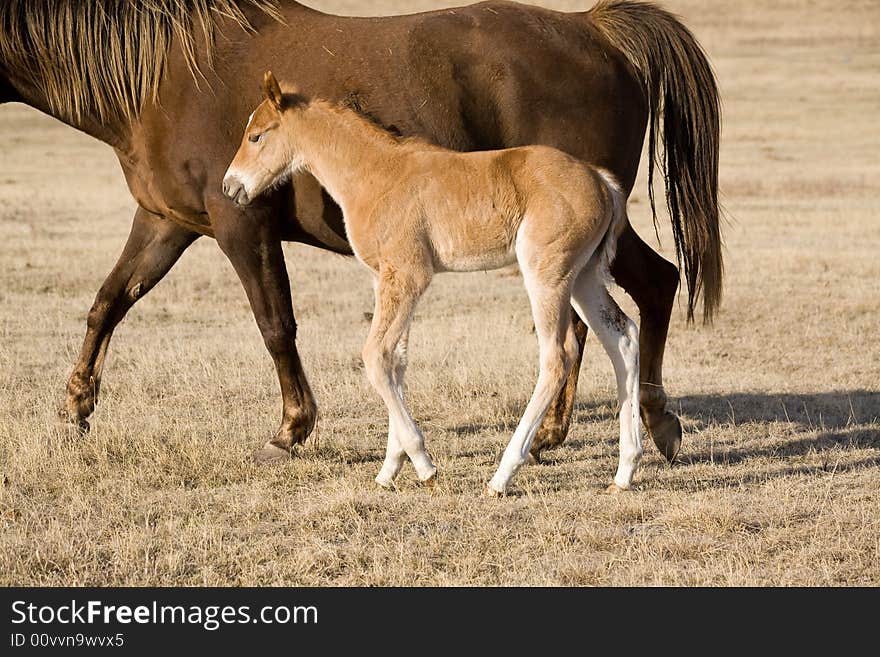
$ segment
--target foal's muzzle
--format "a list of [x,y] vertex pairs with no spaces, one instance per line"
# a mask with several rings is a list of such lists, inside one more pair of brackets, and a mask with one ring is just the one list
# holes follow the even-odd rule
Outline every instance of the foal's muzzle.
[[243,206],[247,206],[251,201],[244,186],[239,180],[234,177],[229,176],[224,179],[222,188],[224,194],[238,205]]

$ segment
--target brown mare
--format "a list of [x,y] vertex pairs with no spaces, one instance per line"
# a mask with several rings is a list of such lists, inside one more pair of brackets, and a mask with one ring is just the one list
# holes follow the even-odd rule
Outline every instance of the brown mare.
[[[283,400],[281,426],[257,458],[275,458],[309,436],[317,411],[295,346],[296,328],[281,241],[294,240],[350,255],[339,208],[308,179],[297,190],[288,185],[243,209],[224,196],[220,184],[249,113],[261,98],[257,79],[268,67],[312,94],[351,105],[398,134],[419,136],[455,151],[485,150],[532,144],[550,145],[609,170],[629,194],[635,178],[646,130],[652,165],[659,144],[676,249],[688,287],[689,318],[702,294],[704,317],[710,320],[720,300],[722,271],[717,189],[719,110],[715,81],[705,55],[691,34],[675,17],[650,3],[602,2],[588,11],[567,14],[508,2],[493,2],[408,16],[366,19],[329,16],[289,0],[107,0],[4,0],[0,5],[0,102],[25,102],[114,147],[138,206],[128,242],[89,312],[85,340],[68,384],[63,416],[85,430],[97,399],[105,355],[114,329],[132,306],[164,277],[188,246],[201,235],[213,236],[238,273],[279,378]],[[670,460],[681,446],[681,424],[667,409],[661,370],[668,325],[679,280],[677,269],[650,249],[627,224],[619,237],[612,275],[638,304],[641,320],[641,414],[650,436]],[[534,444],[533,453],[562,442],[568,429],[580,363],[576,363],[561,394],[552,404]],[[577,340],[583,345],[586,326],[575,316]]]
[[350,108],[307,97],[296,89],[285,95],[270,71],[264,81],[266,98],[251,115],[240,146],[224,178],[223,193],[245,207],[262,194],[302,171],[311,174],[341,208],[346,232],[356,258],[372,272],[376,306],[362,356],[368,378],[385,403],[390,417],[386,457],[376,480],[382,487],[391,488],[407,456],[423,482],[436,482],[437,469],[426,450],[424,437],[407,409],[404,385],[410,328],[417,303],[436,273],[486,271],[518,262],[529,299],[539,346],[539,374],[534,393],[486,491],[491,496],[503,495],[514,474],[526,462],[534,438],[552,401],[558,396],[579,352],[569,308],[594,330],[614,365],[620,405],[620,465],[608,492],[628,490],[643,452],[638,407],[639,375],[638,329],[608,293],[609,265],[626,218],[625,199],[613,175],[556,149],[538,145],[490,151],[462,152],[445,149],[420,139],[395,137]]

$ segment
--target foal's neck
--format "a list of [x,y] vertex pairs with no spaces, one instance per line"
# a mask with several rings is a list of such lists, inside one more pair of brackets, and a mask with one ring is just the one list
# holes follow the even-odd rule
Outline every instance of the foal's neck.
[[312,103],[298,120],[298,125],[292,127],[306,167],[344,211],[368,195],[377,193],[377,187],[387,184],[388,175],[384,173],[389,162],[400,156],[401,144],[393,136],[350,109],[336,107],[320,101]]

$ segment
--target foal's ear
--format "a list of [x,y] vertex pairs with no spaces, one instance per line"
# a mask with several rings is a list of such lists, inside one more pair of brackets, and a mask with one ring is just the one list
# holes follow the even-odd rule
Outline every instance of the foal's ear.
[[271,101],[277,110],[281,110],[283,102],[283,95],[280,87],[275,77],[271,71],[266,71],[264,75],[263,86],[264,95],[267,100]]

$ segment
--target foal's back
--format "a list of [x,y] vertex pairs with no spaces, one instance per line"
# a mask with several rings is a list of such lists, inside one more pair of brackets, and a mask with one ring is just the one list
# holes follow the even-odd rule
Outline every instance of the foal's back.
[[398,177],[391,181],[382,201],[373,208],[373,213],[387,217],[394,227],[384,244],[386,253],[394,251],[392,242],[399,239],[401,246],[414,240],[422,249],[413,255],[430,258],[434,271],[470,271],[496,269],[516,262],[516,240],[527,239],[541,248],[546,258],[571,266],[585,243],[604,231],[611,217],[612,201],[608,184],[600,171],[556,149],[543,146],[531,146],[492,151],[462,153],[431,147],[416,142],[402,145],[403,153],[395,169]]

